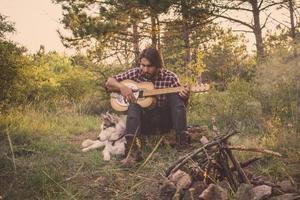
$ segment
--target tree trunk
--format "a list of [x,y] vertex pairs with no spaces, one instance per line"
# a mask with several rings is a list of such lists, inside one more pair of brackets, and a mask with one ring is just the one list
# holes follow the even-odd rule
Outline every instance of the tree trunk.
[[163,67],[164,65],[164,59],[161,49],[160,33],[160,26],[159,15],[156,16],[157,26],[157,48],[161,56],[162,61],[163,63]]
[[157,36],[156,21],[156,15],[152,10],[151,17],[151,39],[152,43],[151,46],[155,48],[156,48],[157,44]]
[[289,10],[290,16],[291,29],[290,30],[290,35],[293,41],[293,56],[295,57],[297,56],[296,39],[296,30],[294,16],[294,5],[293,0],[289,0],[288,3]]
[[182,0],[181,3],[182,18],[183,22],[182,29],[184,45],[185,53],[183,60],[184,58],[184,66],[187,67],[191,60],[191,55],[190,40],[190,36],[189,23],[188,25],[189,19],[188,6],[186,5],[185,0]]
[[133,45],[134,49],[135,63],[134,62],[135,66],[138,66],[139,60],[139,41],[138,26],[136,22],[134,23],[133,24]]
[[190,35],[188,26],[187,22],[184,22],[183,27],[183,33],[184,47],[185,49],[184,64],[186,68],[190,62],[191,58],[191,54],[190,45],[189,35]]
[[157,26],[157,48],[160,52],[161,46],[161,44],[160,41],[161,43],[160,38],[160,26],[159,17],[157,14],[156,18]]
[[262,29],[260,23],[260,11],[259,9],[257,0],[251,0],[250,2],[252,7],[253,13],[252,11],[254,22],[254,24],[253,31],[255,35],[256,43],[257,54],[257,58],[259,62],[263,61],[264,57],[264,49],[262,33]]

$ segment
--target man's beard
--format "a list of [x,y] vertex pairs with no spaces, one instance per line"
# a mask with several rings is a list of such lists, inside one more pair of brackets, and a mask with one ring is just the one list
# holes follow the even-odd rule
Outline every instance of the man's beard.
[[155,73],[153,74],[147,73],[143,73],[143,77],[147,79],[153,79],[155,75]]

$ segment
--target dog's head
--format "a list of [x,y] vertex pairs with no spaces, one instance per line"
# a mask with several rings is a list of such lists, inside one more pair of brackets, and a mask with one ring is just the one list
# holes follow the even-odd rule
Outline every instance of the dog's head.
[[113,140],[117,139],[120,135],[124,133],[125,126],[123,120],[117,116],[106,112],[106,113],[101,115],[102,121],[101,127],[101,131],[98,137],[101,141],[109,140]]

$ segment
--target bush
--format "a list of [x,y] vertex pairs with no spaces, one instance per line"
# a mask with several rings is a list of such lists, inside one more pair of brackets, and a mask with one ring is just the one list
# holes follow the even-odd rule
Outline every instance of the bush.
[[88,70],[76,65],[72,65],[70,59],[63,55],[53,52],[43,53],[35,54],[31,56],[27,56],[27,65],[22,67],[19,71],[18,77],[16,77],[10,87],[10,89],[6,94],[8,100],[7,102],[11,105],[17,105],[36,104],[34,105],[42,104],[42,106],[55,107],[67,101],[73,104],[75,103],[79,103],[88,95],[97,90],[95,78],[92,73]]
[[1,70],[0,77],[0,101],[5,102],[9,102],[11,99],[11,95],[15,92],[12,90],[12,86],[16,80],[21,78],[21,72],[23,67],[27,65],[28,60],[26,58],[23,54],[25,53],[25,49],[21,47],[19,47],[14,43],[9,41],[5,41],[0,38],[0,72]]
[[246,132],[256,132],[260,131],[263,117],[260,102],[255,99],[254,94],[254,89],[253,84],[247,82],[242,80],[236,80],[228,85],[228,90],[224,92],[211,91],[206,95],[196,95],[192,97],[191,102],[191,113],[194,118],[197,118],[193,121],[202,121],[209,122],[212,116],[217,116],[217,121],[221,127],[227,127],[232,123],[237,121],[240,126],[240,128]]
[[258,67],[257,72],[256,81],[259,85],[258,90],[257,97],[261,103],[265,115],[270,118],[278,118],[283,124],[295,127],[299,132],[300,116],[300,73],[299,67],[300,59],[295,59],[286,63],[281,60],[278,55],[274,55],[272,59],[265,64]]

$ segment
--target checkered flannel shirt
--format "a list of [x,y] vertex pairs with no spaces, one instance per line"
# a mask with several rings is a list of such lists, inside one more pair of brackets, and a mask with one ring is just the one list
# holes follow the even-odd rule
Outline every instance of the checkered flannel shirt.
[[[157,89],[172,87],[176,87],[180,86],[180,84],[176,74],[166,69],[162,68],[159,71],[158,75],[154,80],[150,80],[146,78],[141,74],[143,74],[142,69],[137,67],[138,68],[133,68],[128,70],[128,71],[115,75],[114,78],[118,81],[122,81],[127,79],[135,81],[139,83],[142,82],[151,82],[154,84],[154,88]],[[159,95],[155,98],[157,98],[157,102],[158,106],[163,106],[166,100],[166,95]]]

